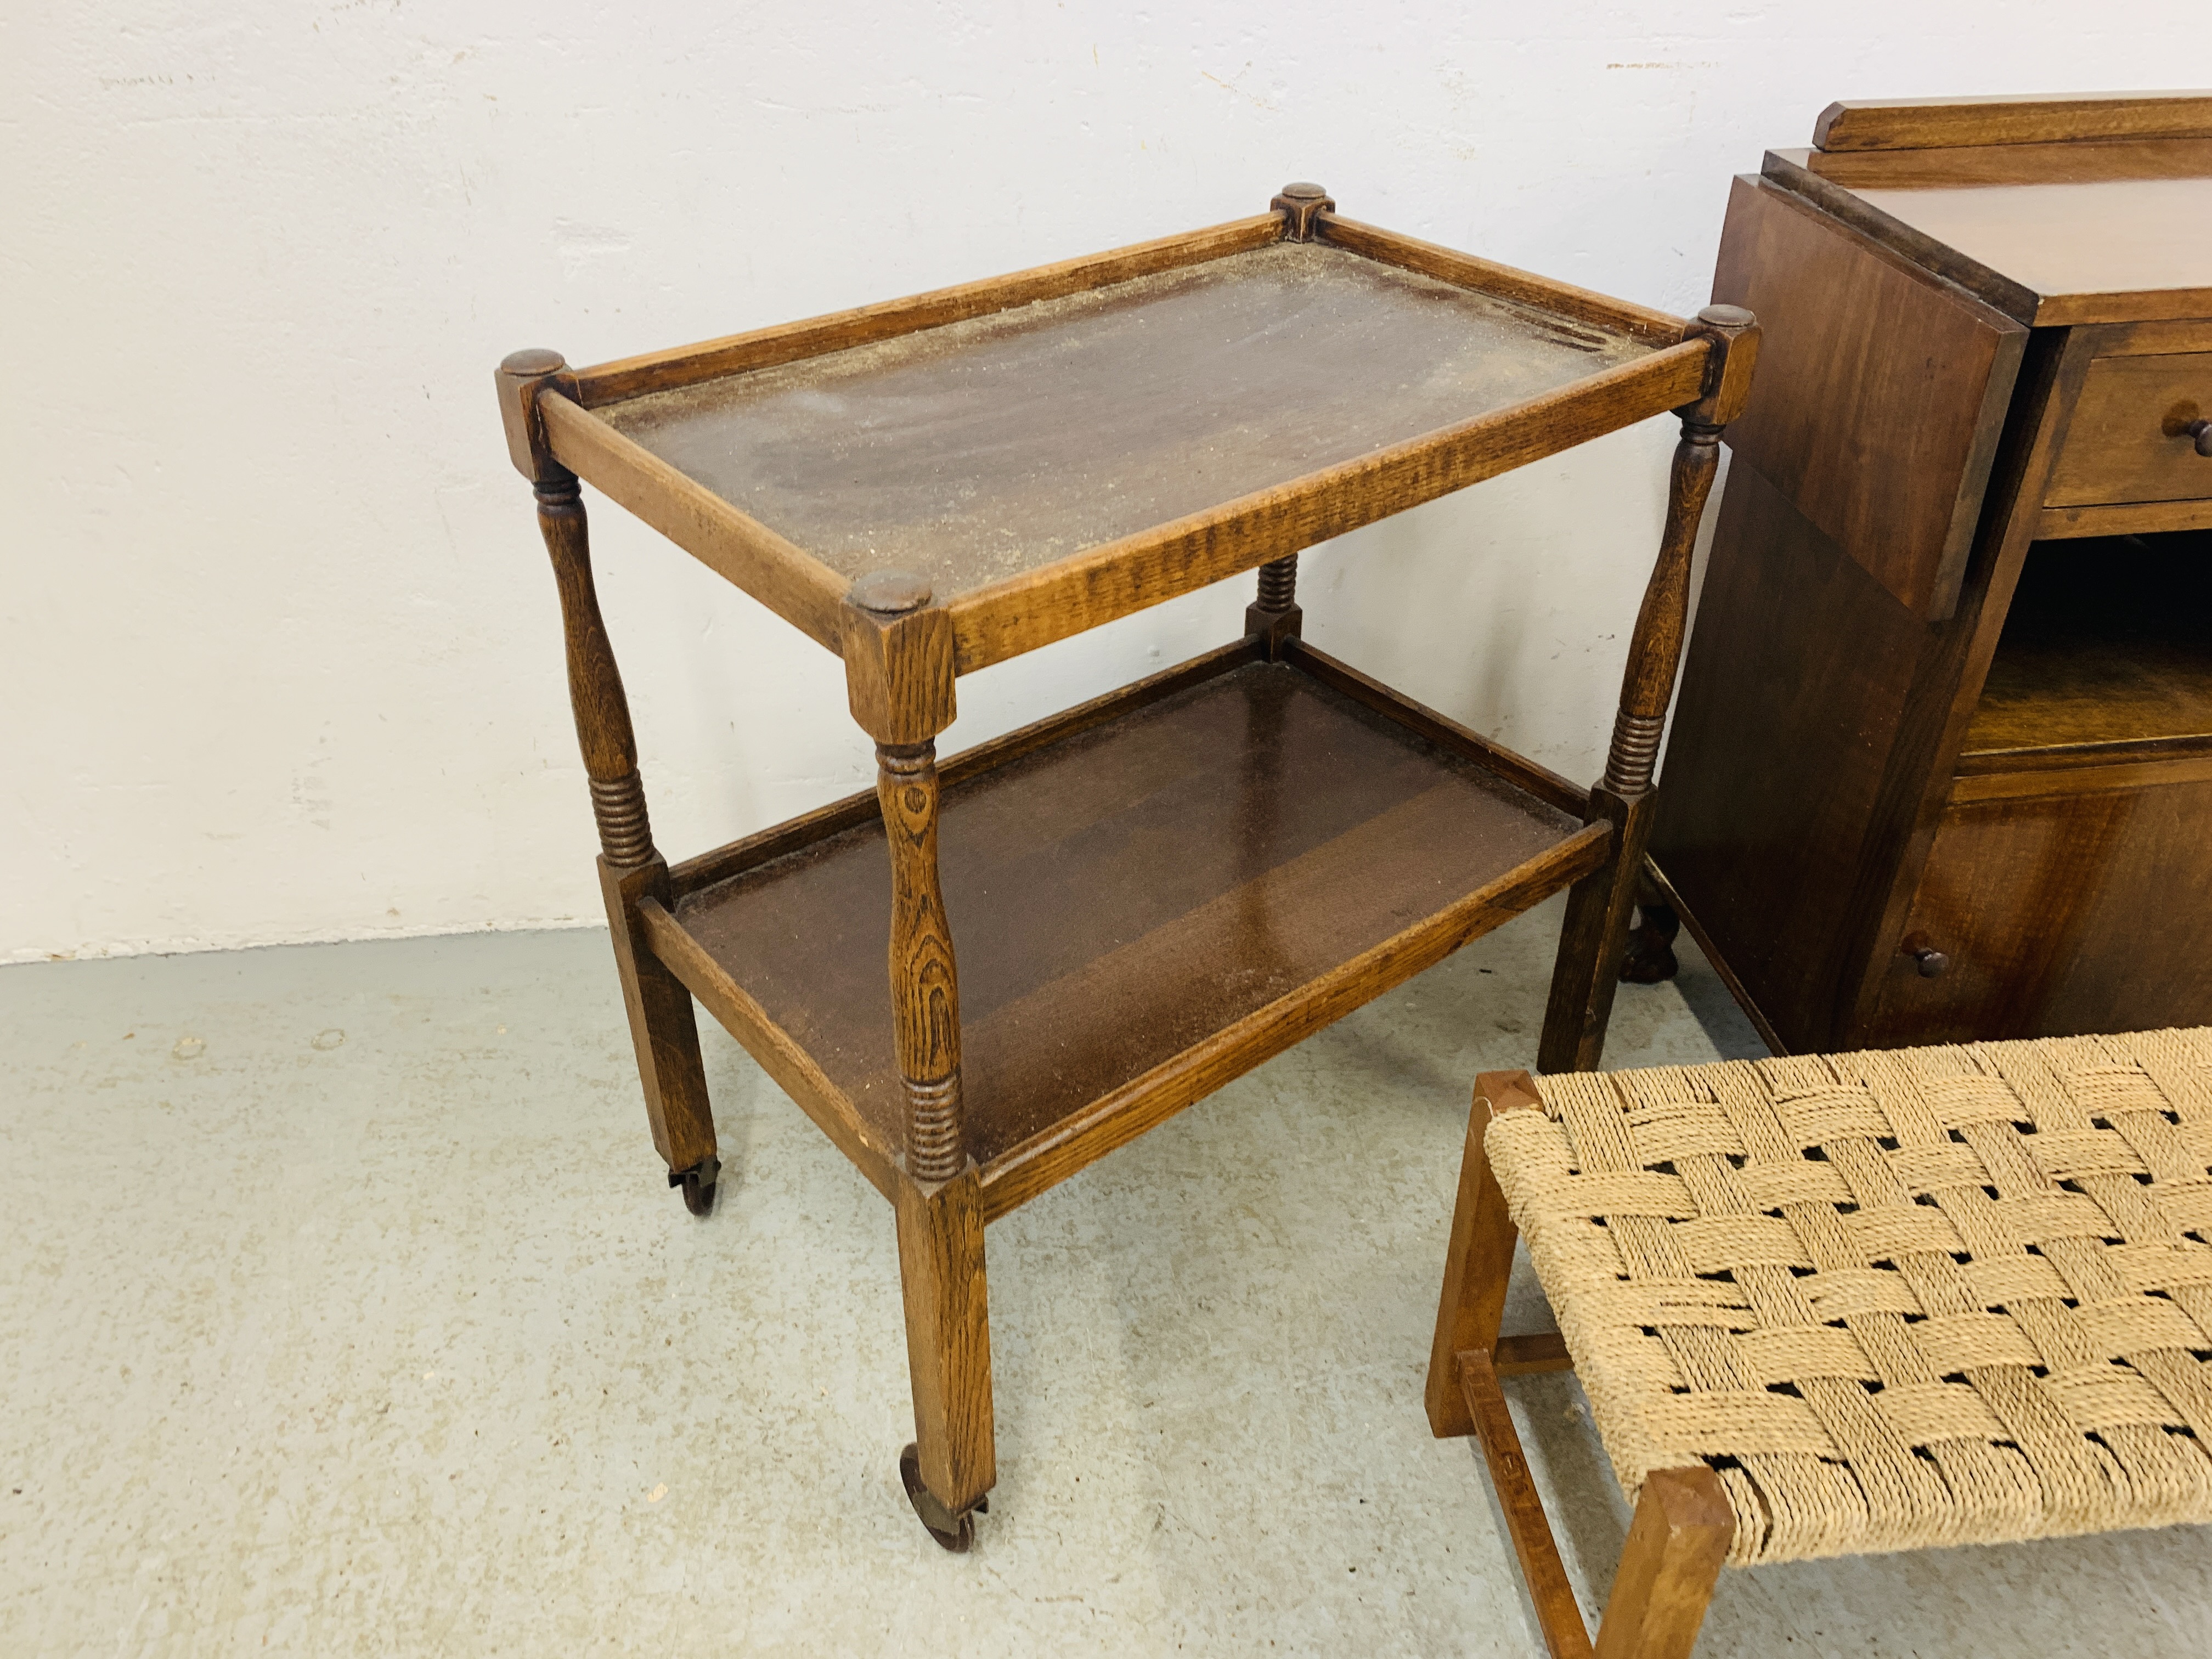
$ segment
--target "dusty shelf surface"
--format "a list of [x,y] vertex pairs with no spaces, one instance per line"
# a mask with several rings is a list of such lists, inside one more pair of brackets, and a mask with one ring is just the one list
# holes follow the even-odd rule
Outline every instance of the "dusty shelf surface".
[[944,599],[1545,392],[1649,354],[1652,346],[1319,244],[1280,244],[821,356],[602,405],[597,414],[650,451],[848,578],[890,567],[924,575]]

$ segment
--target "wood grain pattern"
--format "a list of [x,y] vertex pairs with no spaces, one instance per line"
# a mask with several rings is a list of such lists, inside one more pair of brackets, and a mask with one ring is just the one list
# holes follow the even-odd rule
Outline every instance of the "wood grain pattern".
[[2072,436],[2052,470],[2044,499],[2049,507],[2179,501],[2212,502],[2212,459],[2197,453],[2191,423],[2212,417],[2212,351],[2097,358],[2091,362],[2076,402]]
[[1740,454],[1735,458],[1721,505],[1674,711],[1651,846],[1692,934],[1787,1052],[1832,1051],[1832,1014],[1841,978],[1858,861],[1927,629]]
[[1300,994],[1252,1014],[995,1159],[984,1170],[987,1213],[996,1218],[1387,991],[1435,964],[1466,944],[1533,907],[1605,860],[1608,826],[1594,823],[1514,871],[1308,984]]
[[1750,312],[1722,304],[1702,311],[1694,327],[1709,337],[1713,347],[1700,398],[1683,410],[1682,433],[1673,465],[1662,543],[1632,636],[1605,775],[1587,798],[1585,819],[1610,826],[1607,864],[1579,879],[1570,891],[1539,1048],[1539,1063],[1546,1071],[1595,1070],[1599,1064],[1621,969],[1654,815],[1652,778],[1686,628],[1690,567],[1697,533],[1716,471],[1722,417],[1745,406],[1759,330]]
[[1701,1464],[1685,1468],[1653,1470],[1640,1492],[1595,1647],[1596,1659],[1689,1659],[1734,1535],[1735,1520],[1720,1480],[1712,1469]]
[[2212,91],[2160,91],[2013,96],[1998,95],[1903,100],[1843,100],[1828,105],[1815,122],[1814,145],[1830,152],[1936,148],[1950,145],[2002,145],[2103,138],[2212,137]]
[[1948,805],[2020,799],[2039,799],[2212,781],[2212,739],[2193,738],[2158,744],[2083,744],[2032,750],[2000,750],[1962,757],[1960,775],[1953,782]]
[[561,461],[623,507],[833,652],[841,649],[847,581],[782,538],[763,526],[565,398],[543,398],[542,416],[552,451]]
[[1996,469],[1977,550],[1975,579],[1966,585],[1953,625],[1924,636],[1905,695],[1904,710],[1860,854],[1844,951],[1857,975],[1844,987],[1848,1012],[1832,1047],[1863,1048],[1905,921],[1913,886],[1929,854],[1956,765],[2027,557],[2044,481],[2068,438],[2075,396],[2088,366],[2092,337],[2086,332],[2039,331],[2021,375],[2018,406]]
[[1765,364],[1727,441],[1828,538],[1866,567],[1905,607],[1926,619],[1947,617],[1954,606],[2027,331],[1769,183],[1740,178],[1733,191],[1713,291],[1716,301],[1750,307],[1765,325]]
[[672,1171],[689,1170],[717,1156],[718,1146],[690,990],[655,955],[640,907],[650,902],[657,908],[666,897],[667,867],[656,857],[645,865],[624,868],[599,860],[599,873],[653,1146]]
[[2025,793],[2003,793],[2002,775],[1960,780],[1961,787],[1993,786],[1986,799],[1956,799],[1944,810],[1899,936],[1919,932],[1952,959],[1941,978],[1922,979],[1905,961],[1882,964],[1874,1020],[1887,1041],[1898,1044],[2064,1035],[2212,1022],[2212,914],[2181,896],[2212,891],[2212,769],[2201,756],[2194,761],[2029,773],[2016,780]]
[[995,1449],[983,1218],[976,1175],[970,1168],[941,1186],[927,1189],[901,1180],[893,1195],[920,1473],[927,1490],[951,1516],[964,1515],[996,1484]]
[[1953,283],[2022,326],[2033,325],[2044,298],[2021,282],[1999,270],[1994,270],[1876,206],[1854,190],[1831,180],[1814,169],[1815,151],[1787,149],[1766,151],[1761,163],[1760,176],[1901,258],[1917,269]]
[[690,996],[646,945],[639,903],[667,896],[667,867],[653,848],[627,697],[596,598],[586,514],[576,477],[544,453],[533,416],[538,387],[507,388],[526,417],[519,422],[523,459],[535,467],[538,523],[556,576],[563,622],[564,653],[572,711],[602,850],[598,870],[653,1145],[672,1170],[692,1170],[716,1156],[716,1139]]
[[2078,541],[2030,548],[1963,743],[1962,759],[1987,751],[2147,744],[2212,734],[2212,532],[2146,539]]
[[[586,774],[594,785],[615,787],[637,775],[637,750],[624,689],[598,603],[589,552],[588,526],[575,478],[561,476],[537,487],[538,520],[554,571],[562,613],[565,661],[572,713]],[[605,854],[617,866],[640,865],[653,855],[641,794],[632,819],[610,824],[602,811],[600,827]]]
[[949,614],[933,605],[896,616],[880,616],[853,605],[848,606],[842,652],[847,669],[848,706],[855,722],[880,744],[904,745],[931,741],[957,719],[953,633]]
[[946,603],[977,589],[1569,386],[1650,354],[1644,343],[1328,246],[1283,245],[908,335],[898,339],[602,407],[603,419],[680,472],[849,579],[891,564],[920,577]]
[[1719,427],[1686,421],[1671,464],[1669,491],[1660,547],[1632,633],[1604,776],[1606,788],[1622,797],[1646,790],[1650,785],[1687,625],[1692,554],[1717,466]]
[[1600,1063],[1635,905],[1635,891],[1648,847],[1656,797],[1649,789],[1623,797],[1601,783],[1591,790],[1587,811],[1591,826],[1609,825],[1611,836],[1605,863],[1578,879],[1570,890],[1539,1046],[1538,1067],[1547,1073],[1596,1070]]
[[1805,165],[1814,175],[1849,189],[1931,189],[2038,184],[2090,184],[2135,179],[2194,178],[2212,175],[2212,139],[2091,141],[1831,154],[1812,151]]
[[1492,1482],[1551,1659],[1593,1659],[1593,1648],[1490,1358],[1472,1349],[1457,1356],[1464,1406],[1482,1447]]
[[551,457],[537,405],[541,395],[574,396],[574,377],[558,352],[537,348],[516,352],[504,359],[495,374],[495,390],[511,461],[524,477],[534,484],[550,483],[565,476],[568,471]]
[[[1262,658],[1249,639],[1237,641],[940,760],[938,769],[942,785],[952,787],[1066,738],[1110,722],[1206,680]],[[880,818],[880,801],[872,787],[673,866],[671,886],[679,897],[803,849],[843,830]],[[1572,809],[1579,815],[1580,791]]]
[[2016,321],[2047,327],[2124,323],[2212,314],[2212,176],[2154,169],[2154,176],[2093,181],[1956,185],[1846,187],[1817,173],[1809,150],[1769,151],[1761,173],[1921,267],[1954,283]]
[[1331,214],[1322,214],[1317,221],[1323,240],[1370,258],[1420,272],[1458,286],[1491,294],[1608,332],[1618,332],[1655,346],[1670,345],[1684,338],[1685,320],[1662,311],[1638,306],[1535,274]]
[[1012,273],[687,346],[614,361],[576,371],[580,399],[588,408],[660,391],[837,351],[1166,270],[1201,264],[1275,242],[1282,234],[1280,216],[1270,213]]
[[1772,1055],[1785,1056],[1790,1052],[1743,981],[1734,972],[1725,957],[1702,927],[1653,855],[1647,852],[1644,877],[1658,899],[1689,933],[1708,963]]
[[2212,317],[2174,317],[2106,325],[2098,328],[2085,346],[2092,360],[2125,356],[2157,356],[2191,352],[2212,352]]
[[900,1177],[896,1161],[900,1145],[860,1117],[850,1101],[799,1044],[770,1018],[765,1010],[686,930],[659,898],[641,896],[636,912],[651,951],[715,1018],[882,1194],[890,1199]]
[[1331,689],[1382,714],[1446,750],[1463,756],[1540,799],[1580,819],[1587,805],[1588,791],[1566,778],[1409,698],[1301,640],[1289,642],[1281,658]]
[[[970,1151],[983,1165],[1105,1101],[1105,1115],[1136,1110],[1158,1089],[1186,1103],[1261,1057],[1309,997],[1343,1012],[1601,860],[1605,832],[1582,833],[1574,817],[1289,666],[1247,661],[944,787],[939,860],[944,902],[959,953],[963,1073]],[[891,893],[881,823],[864,823],[681,900],[681,921],[895,1146],[904,1114],[881,954]],[[1226,1049],[1208,1046],[1236,1027]]]
[[878,793],[891,872],[889,974],[896,1058],[905,1099],[903,1139],[906,1170],[914,1180],[928,1182],[951,1180],[967,1163],[962,1097],[960,1014],[956,964],[938,870],[939,788],[933,742],[902,746],[878,744]]
[[1476,1078],[1448,1246],[1445,1272],[1425,1393],[1425,1403],[1432,1432],[1439,1439],[1475,1433],[1475,1425],[1461,1384],[1457,1356],[1468,1350],[1495,1358],[1517,1234],[1487,1157],[1485,1136],[1492,1119],[1500,1111],[1541,1106],[1534,1083],[1526,1072],[1491,1072]]
[[[2124,498],[2186,489],[2183,443],[2164,429],[2180,405],[2175,367],[2212,353],[2212,173],[2201,135],[1819,155],[1770,154],[1764,182],[1913,265],[1931,289],[1955,283],[2015,322],[2032,323],[1950,614],[1931,628],[1855,579],[1851,559],[1775,461],[1739,442],[1679,703],[1653,848],[1686,921],[1770,1039],[1800,1053],[2004,1034],[2002,998],[1966,958],[2009,964],[2022,1008],[2043,997],[2022,939],[2039,926],[2056,939],[2076,901],[2042,889],[2030,854],[2051,805],[2194,788],[2205,732],[2192,643],[2130,628],[2100,637],[2104,601],[2160,590],[2143,555],[2096,536],[2165,536],[2212,526],[2212,495],[2160,501]],[[1808,417],[1789,443],[1789,466],[1840,465],[1859,489],[1901,497],[1929,459],[1919,422],[1900,419],[1912,441],[1856,452]],[[1971,921],[1978,932],[1949,974],[1924,981],[1897,949],[1906,933]],[[2020,632],[2035,618],[2034,580],[2068,550],[2098,580],[2062,597],[2042,642]],[[1830,280],[1820,244],[1761,254],[1796,260],[1808,292]],[[2065,1006],[2135,1026],[2143,1019],[2075,990]],[[2186,633],[2194,600],[2179,589],[2161,593],[2176,628]],[[1739,434],[1750,431],[1759,397],[1801,376],[1765,374]],[[2096,845],[2099,806],[2074,806],[2085,842]],[[2113,859],[2069,873],[2103,891]],[[2167,892],[2192,878],[2185,860],[2155,880]],[[2136,896],[2114,890],[2094,904],[2131,914]],[[2006,884],[2044,892],[2033,905],[2017,905]],[[1787,322],[1760,301],[1773,339]],[[1944,1026],[1952,996],[1971,1012]]]
[[959,672],[969,672],[1158,604],[1678,405],[1698,395],[1708,346],[1700,339],[1661,351],[1554,392],[1095,549],[952,600]]
[[2046,507],[2038,516],[2033,534],[2039,540],[2094,537],[2112,537],[2212,529],[2212,500],[2191,500],[2111,506]]
[[1564,1337],[1555,1331],[1501,1336],[1493,1352],[1493,1369],[1500,1377],[1520,1375],[1543,1374],[1575,1370],[1574,1362],[1566,1347]]

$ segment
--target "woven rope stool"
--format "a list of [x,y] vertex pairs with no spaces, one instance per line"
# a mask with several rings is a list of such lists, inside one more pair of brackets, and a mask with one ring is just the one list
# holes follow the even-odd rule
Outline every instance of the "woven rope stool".
[[[1722,1565],[2040,1538],[2212,1519],[2212,1029],[1552,1076],[1488,1073],[1477,1081],[1426,1396],[1437,1435],[1478,1434],[1547,1644],[1555,1659],[1674,1659],[1690,1652]],[[1502,1374],[1575,1368],[1634,1517],[1593,1650],[1498,1387]],[[1565,1337],[1498,1336],[1517,1229]]]

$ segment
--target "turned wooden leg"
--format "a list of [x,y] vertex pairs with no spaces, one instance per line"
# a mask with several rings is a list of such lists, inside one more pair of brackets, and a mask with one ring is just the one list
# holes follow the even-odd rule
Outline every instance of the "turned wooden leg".
[[538,397],[562,395],[566,368],[556,354],[524,351],[507,359],[498,375],[512,452],[536,491],[540,528],[554,568],[562,606],[572,708],[601,843],[599,873],[654,1146],[693,1213],[705,1215],[712,1207],[720,1165],[691,996],[651,951],[638,915],[638,904],[648,897],[670,904],[666,864],[653,847],[627,699],[598,605],[589,556],[588,529],[578,480],[546,451],[534,405]]
[[1260,567],[1255,601],[1247,610],[1245,623],[1248,636],[1261,636],[1269,660],[1280,660],[1285,641],[1299,636],[1302,628],[1302,611],[1295,600],[1298,555],[1292,554]]
[[919,578],[887,571],[860,579],[848,599],[844,647],[850,702],[856,720],[877,739],[878,791],[891,867],[892,899],[888,958],[896,1051],[905,1101],[902,1146],[894,1197],[916,1438],[901,1456],[902,1481],[923,1524],[946,1549],[965,1551],[996,1473],[981,1182],[966,1140],[957,964],[937,867],[940,793],[934,738],[955,715],[951,623]]
[[1585,822],[1607,821],[1613,829],[1606,863],[1571,888],[1540,1048],[1540,1068],[1546,1072],[1595,1069],[1600,1061],[1651,827],[1653,777],[1687,622],[1692,561],[1697,532],[1717,470],[1718,438],[1747,396],[1759,333],[1749,312],[1717,305],[1702,311],[1686,337],[1711,342],[1701,398],[1680,410],[1681,433],[1672,465],[1668,501],[1661,546],[1634,629],[1604,776],[1591,792]]
[[1719,1476],[1707,1466],[1656,1470],[1646,1476],[1594,1648],[1596,1659],[1688,1659],[1732,1540],[1735,1523]]
[[933,744],[878,746],[878,788],[890,850],[894,894],[889,962],[900,1071],[907,1098],[903,1169],[895,1200],[916,1439],[902,1468],[910,1497],[927,1528],[947,1549],[965,1550],[973,1534],[970,1516],[996,1479],[981,1183],[964,1141],[957,970],[936,869],[939,792]]

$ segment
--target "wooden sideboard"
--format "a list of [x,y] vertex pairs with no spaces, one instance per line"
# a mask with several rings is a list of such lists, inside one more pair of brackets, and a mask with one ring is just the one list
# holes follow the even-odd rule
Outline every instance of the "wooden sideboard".
[[1756,311],[1767,336],[1758,384],[1726,441],[1733,453],[1667,757],[1652,846],[1655,880],[1778,1049],[1811,1051],[2201,1024],[2212,1015],[2212,93],[1832,106],[1808,149],[1775,151],[1733,187],[1713,298]]

